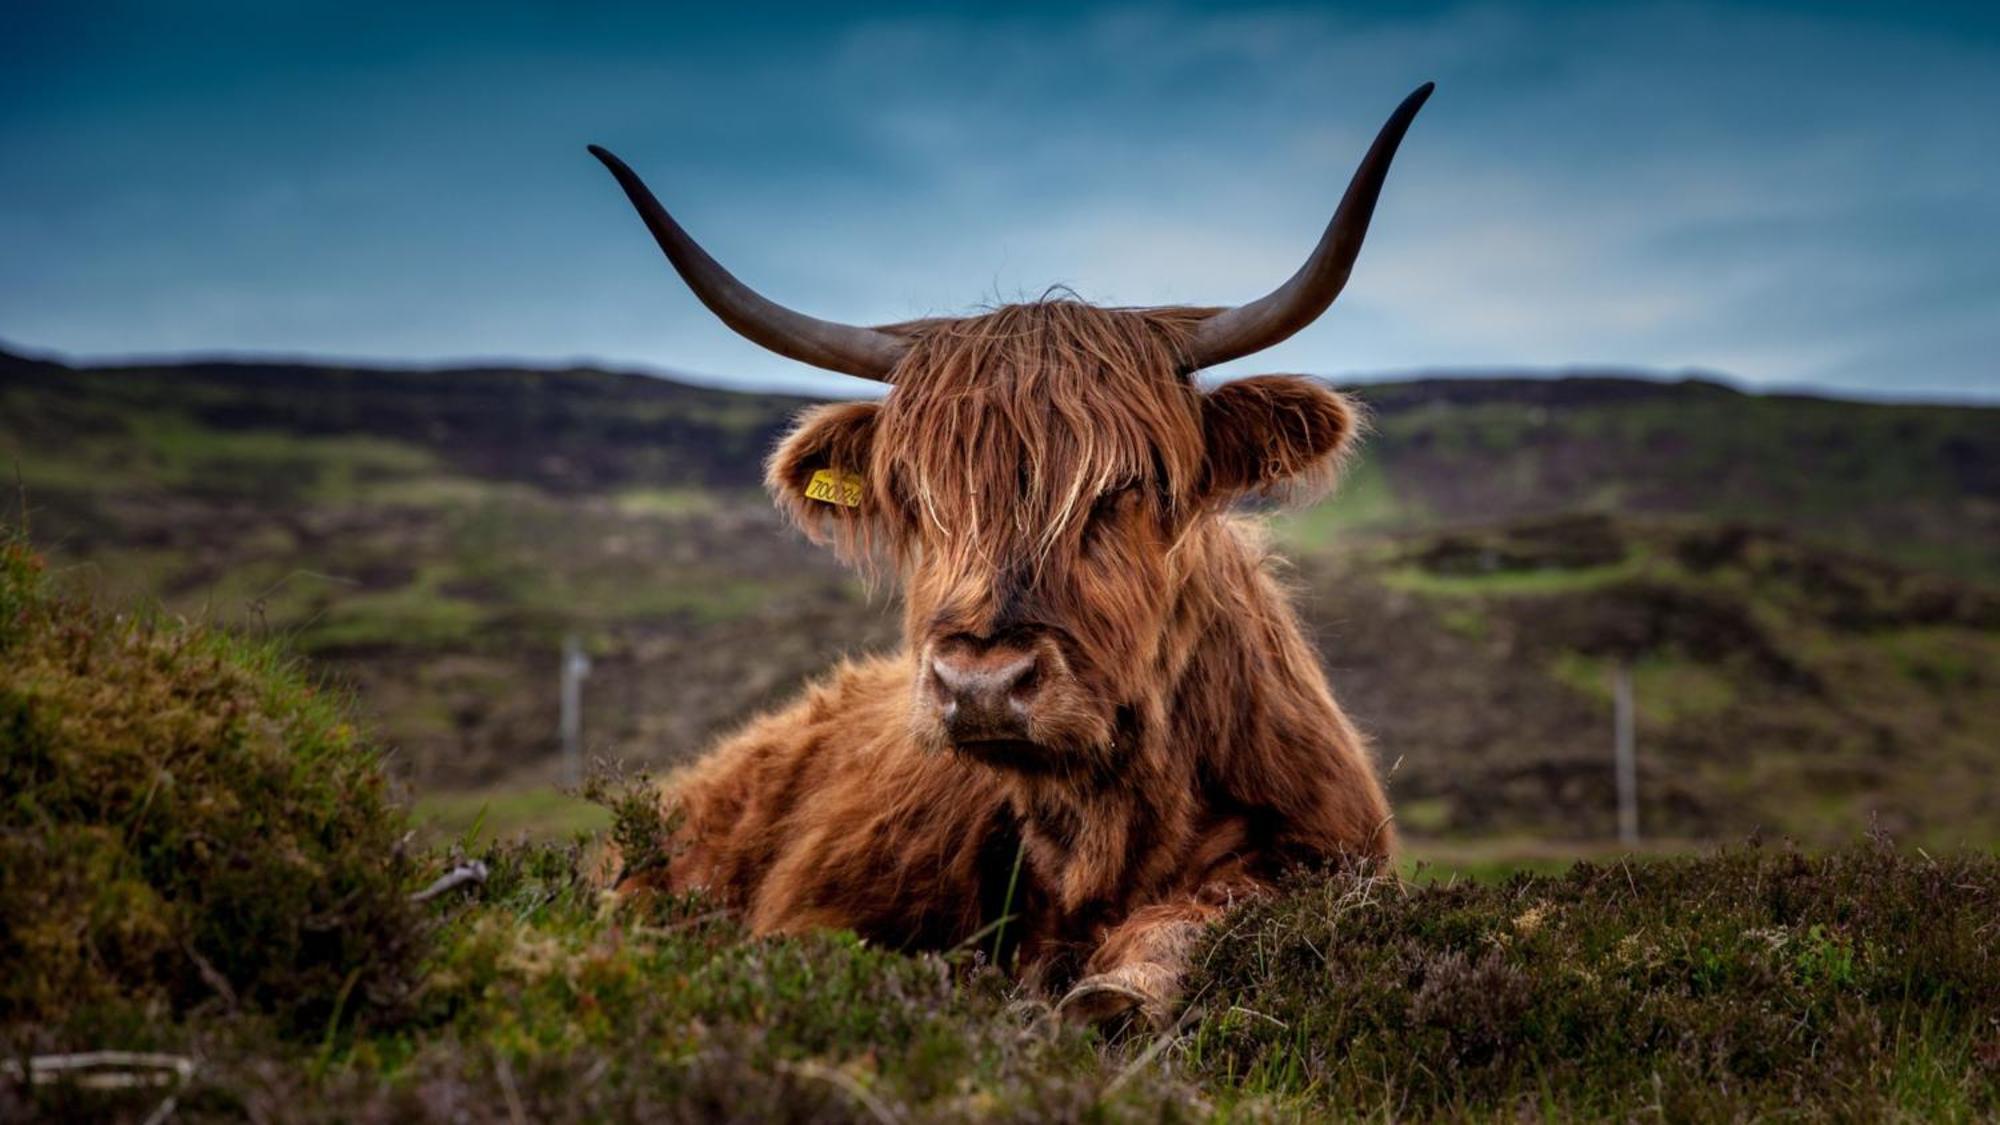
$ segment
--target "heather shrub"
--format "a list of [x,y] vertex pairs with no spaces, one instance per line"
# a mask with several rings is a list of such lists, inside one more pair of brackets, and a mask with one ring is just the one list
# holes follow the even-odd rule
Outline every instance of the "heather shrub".
[[1815,856],[1784,848],[1737,847],[1699,858],[1577,866],[1560,877],[1516,876],[1503,884],[1406,887],[1389,880],[1337,875],[1302,879],[1286,896],[1254,906],[1211,940],[1196,989],[1216,998],[1216,1015],[1198,1028],[1190,1051],[1201,1073],[1352,1113],[1410,1116],[1517,1113],[1623,1117],[1658,1111],[1670,1119],[1711,1119],[1811,1111],[1953,1119],[2000,1113],[2000,861],[1976,854],[1935,857],[1897,850],[1878,840]]
[[412,864],[403,856],[404,817],[387,793],[376,754],[297,668],[269,648],[182,622],[100,615],[51,589],[26,542],[0,529],[0,1029],[125,1026],[143,1015],[207,1007],[263,1013],[281,1030],[318,1035],[337,1012],[359,1017],[397,1005],[408,990],[421,951],[422,917],[406,900]]

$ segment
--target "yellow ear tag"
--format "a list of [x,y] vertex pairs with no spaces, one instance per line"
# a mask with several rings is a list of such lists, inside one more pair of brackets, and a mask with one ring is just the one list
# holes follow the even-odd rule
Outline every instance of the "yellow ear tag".
[[806,497],[822,502],[851,508],[861,506],[864,489],[864,479],[857,474],[834,469],[819,469],[814,472],[805,491]]

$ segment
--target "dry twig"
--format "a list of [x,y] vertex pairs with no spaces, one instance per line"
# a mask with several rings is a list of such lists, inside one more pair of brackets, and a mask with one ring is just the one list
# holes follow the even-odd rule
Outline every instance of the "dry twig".
[[461,864],[447,872],[424,889],[410,896],[410,902],[420,903],[445,893],[463,884],[482,882],[489,876],[488,865],[476,860]]

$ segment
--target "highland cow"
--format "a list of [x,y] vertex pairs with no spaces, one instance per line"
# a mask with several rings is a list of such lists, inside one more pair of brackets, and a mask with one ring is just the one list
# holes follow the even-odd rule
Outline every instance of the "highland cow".
[[1068,1013],[1093,1020],[1132,1011],[1164,1021],[1177,1005],[1186,957],[1204,926],[1300,864],[1385,861],[1394,844],[1390,813],[1365,741],[1336,703],[1253,521],[1234,510],[1245,497],[1307,494],[1331,481],[1358,428],[1353,403],[1301,376],[1256,376],[1199,389],[1194,372],[1268,347],[1307,325],[1335,300],[1353,265],[1396,148],[1431,86],[1406,98],[1375,139],[1310,260],[1277,291],[1238,308],[1103,308],[1064,298],[1002,307],[983,315],[865,328],[817,320],[770,302],[736,280],[694,243],[623,161],[595,147],[686,284],[731,328],[780,355],[890,384],[886,399],[810,409],[768,460],[767,485],[796,525],[856,566],[892,569],[905,598],[904,646],[896,653],[843,664],[786,709],[757,719],[661,788],[675,846],[656,870],[621,872],[622,887],[705,888],[762,933],[840,926],[895,948],[949,948],[986,934]]

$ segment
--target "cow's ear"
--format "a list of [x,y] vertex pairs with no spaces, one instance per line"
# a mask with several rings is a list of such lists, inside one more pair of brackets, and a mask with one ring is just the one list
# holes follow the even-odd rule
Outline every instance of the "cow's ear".
[[862,539],[874,502],[865,477],[870,466],[878,403],[862,402],[821,406],[805,411],[766,462],[766,485],[789,518],[817,543],[848,547]]
[[1202,397],[1209,492],[1218,499],[1253,492],[1283,496],[1330,485],[1364,416],[1356,402],[1308,378],[1285,375],[1248,376],[1222,385]]

